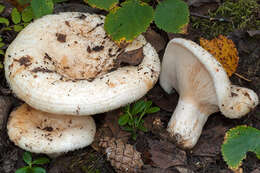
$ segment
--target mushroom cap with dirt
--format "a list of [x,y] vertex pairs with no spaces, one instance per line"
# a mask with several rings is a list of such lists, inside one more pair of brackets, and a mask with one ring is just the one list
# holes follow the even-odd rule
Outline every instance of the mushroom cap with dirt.
[[83,117],[76,116],[62,115],[52,114],[40,111],[33,108],[26,104],[23,104],[15,110],[11,112],[8,122],[7,126],[7,130],[10,140],[14,142],[18,146],[25,150],[36,153],[43,153],[48,155],[54,157],[66,152],[71,151],[82,148],[89,145],[93,142],[96,130],[94,119],[90,116],[81,116]]
[[171,92],[174,87],[179,94],[179,100],[176,108],[168,124],[168,130],[172,136],[176,137],[178,144],[184,148],[192,148],[197,142],[200,136],[203,127],[209,115],[216,112],[221,111],[223,115],[229,118],[239,118],[246,114],[258,104],[258,98],[255,92],[249,89],[236,86],[231,84],[225,71],[221,64],[208,52],[194,42],[180,38],[175,38],[169,42],[166,48],[162,63],[162,69],[160,77],[160,85],[167,93]]
[[[115,109],[137,100],[146,94],[154,85],[158,79],[160,71],[160,62],[157,54],[154,48],[145,39],[142,35],[138,37],[131,43],[124,48],[121,48],[107,36],[103,26],[105,17],[101,15],[75,12],[68,12],[57,14],[44,16],[30,24],[18,34],[16,38],[7,49],[4,63],[6,78],[13,92],[21,99],[34,108],[47,112],[56,114],[79,115],[91,115],[101,113]],[[134,50],[144,58],[139,65],[128,65],[117,68],[119,55],[126,53],[131,54]]]

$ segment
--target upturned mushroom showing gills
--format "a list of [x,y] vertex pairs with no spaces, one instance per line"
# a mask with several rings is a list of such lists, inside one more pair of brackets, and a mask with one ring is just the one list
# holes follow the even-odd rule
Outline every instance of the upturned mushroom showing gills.
[[239,118],[246,114],[258,104],[258,98],[255,92],[249,89],[236,86],[231,84],[227,75],[221,64],[209,53],[197,44],[191,41],[179,38],[175,38],[169,42],[166,48],[162,63],[162,69],[160,77],[160,86],[169,94],[173,88],[179,93],[179,100],[176,108],[169,122],[167,130],[176,138],[179,145],[184,148],[192,148],[197,142],[200,136],[202,129],[210,114],[221,111],[223,115],[229,118]]
[[[30,24],[24,29],[19,34],[7,49],[4,63],[6,78],[13,92],[33,108],[47,112],[56,114],[79,115],[91,115],[101,113],[118,108],[139,99],[147,93],[154,85],[158,79],[160,71],[160,62],[157,54],[154,48],[147,42],[143,36],[140,36],[124,48],[117,46],[106,34],[104,28],[104,16],[93,14],[74,12],[68,12],[57,14],[44,16]],[[141,55],[144,57],[140,64],[117,67],[119,54],[130,52],[135,50],[141,50]]]
[[25,150],[36,153],[43,153],[48,155],[51,157],[55,157],[61,154],[66,152],[71,151],[82,148],[89,145],[93,142],[96,130],[95,122],[91,116],[76,116],[62,115],[52,114],[36,110],[32,108],[26,104],[23,104],[11,113],[8,122],[7,126],[7,130],[9,137],[15,144]]

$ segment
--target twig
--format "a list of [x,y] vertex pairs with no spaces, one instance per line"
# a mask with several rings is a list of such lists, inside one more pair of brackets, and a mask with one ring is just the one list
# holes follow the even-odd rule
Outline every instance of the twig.
[[207,16],[192,12],[190,12],[191,15],[197,17],[208,19],[211,21],[214,20],[216,20],[220,22],[231,22],[232,24],[232,20],[225,18],[222,17],[220,18]]
[[253,81],[249,79],[248,79],[245,77],[237,73],[234,73],[236,76],[246,81],[251,82]]

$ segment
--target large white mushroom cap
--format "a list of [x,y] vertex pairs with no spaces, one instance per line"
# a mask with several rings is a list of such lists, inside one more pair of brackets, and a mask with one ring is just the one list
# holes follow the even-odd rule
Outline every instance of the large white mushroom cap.
[[7,126],[9,138],[18,146],[28,151],[36,153],[43,153],[47,154],[51,156],[56,156],[60,154],[87,146],[93,142],[96,130],[95,122],[91,116],[84,116],[80,117],[78,116],[60,115],[52,114],[36,110],[32,108],[26,104],[23,104],[11,113],[8,122]]
[[143,61],[137,66],[126,66],[118,68],[113,71],[117,63],[117,57],[122,51],[106,34],[103,27],[104,21],[104,16],[86,13],[70,12],[52,15],[48,15],[35,21],[22,30],[6,51],[5,62],[4,60],[6,78],[13,92],[21,99],[34,108],[44,111],[58,114],[87,115],[101,113],[121,107],[140,98],[144,95],[151,89],[158,79],[160,70],[160,62],[157,54],[154,48],[145,40],[143,36],[140,36],[125,48],[125,52],[142,48],[144,57]]
[[209,53],[197,44],[191,41],[179,38],[175,38],[169,42],[165,51],[162,64],[162,71],[160,77],[160,84],[165,91],[170,93],[174,87],[180,95],[178,104],[168,125],[168,130],[172,135],[176,136],[180,145],[186,148],[192,148],[196,143],[201,133],[203,127],[209,115],[220,110],[227,118],[239,118],[246,114],[258,104],[258,98],[255,92],[249,89],[231,85],[231,84],[227,75],[221,64]]

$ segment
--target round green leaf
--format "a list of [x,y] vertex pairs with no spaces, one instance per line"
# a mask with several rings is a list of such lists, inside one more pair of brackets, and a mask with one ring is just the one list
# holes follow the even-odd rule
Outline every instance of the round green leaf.
[[23,155],[23,159],[29,166],[32,162],[32,157],[30,152],[25,152]]
[[30,22],[33,18],[34,17],[32,8],[30,7],[32,6],[29,6],[25,8],[22,12],[22,20],[25,22]]
[[260,130],[257,129],[252,127],[242,126],[238,126],[234,128],[229,130],[226,134],[225,139],[222,145],[221,151],[224,159],[228,165],[231,169],[237,169],[241,164],[243,159],[246,158],[246,154],[248,151],[255,152],[257,156],[258,154],[259,156],[260,146]]
[[123,125],[127,124],[128,120],[129,120],[129,116],[126,114],[122,114],[124,115],[120,116],[119,120],[118,118],[118,124],[121,126],[125,126]]
[[155,11],[155,24],[160,28],[167,32],[177,33],[181,33],[182,31],[188,23],[189,21],[189,12],[187,4],[181,0],[164,0],[158,5]]
[[48,158],[44,157],[43,158],[39,158],[33,161],[32,164],[38,164],[42,165],[43,164],[49,163],[50,161]]
[[17,24],[21,22],[21,16],[18,10],[16,9],[18,8],[13,8],[11,14],[11,18],[14,24]]
[[7,26],[9,26],[9,20],[3,17],[0,17],[0,23],[5,24]]
[[104,9],[105,10],[110,11],[108,10],[112,8],[117,4],[118,4],[119,1],[117,0],[84,0],[84,1],[94,8]]
[[34,17],[39,18],[45,15],[50,14],[53,12],[54,5],[52,0],[33,0],[31,1],[31,5],[34,15]]
[[111,11],[107,16],[105,20],[105,23],[104,27],[106,31],[112,38],[114,40],[120,43],[122,41],[131,41],[136,37],[146,30],[150,24],[153,18],[153,8],[148,5],[144,3],[140,3],[139,1],[135,0],[130,0],[132,1],[127,1],[123,3],[121,8],[117,8]]
[[0,13],[2,13],[4,11],[5,7],[5,6],[0,4]]

